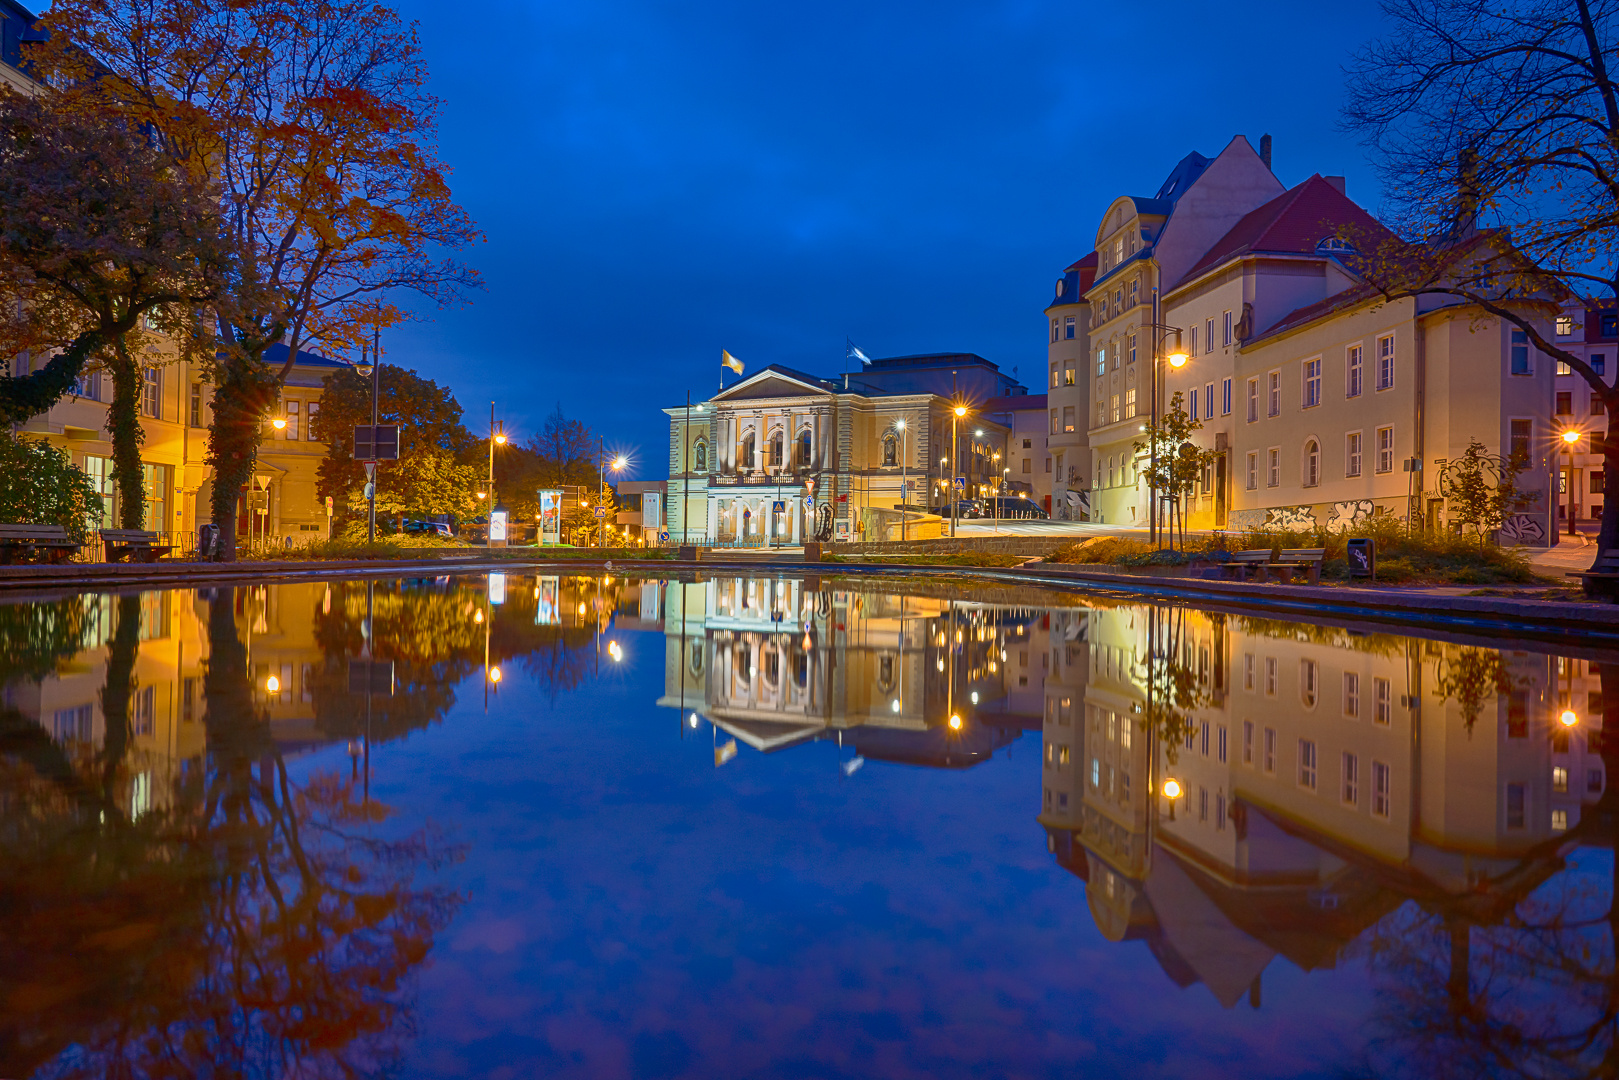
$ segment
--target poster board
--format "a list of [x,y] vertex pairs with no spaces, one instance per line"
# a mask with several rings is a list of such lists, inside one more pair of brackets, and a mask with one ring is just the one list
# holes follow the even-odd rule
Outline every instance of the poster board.
[[563,492],[559,489],[547,489],[538,491],[540,510],[540,544],[561,544],[562,504]]

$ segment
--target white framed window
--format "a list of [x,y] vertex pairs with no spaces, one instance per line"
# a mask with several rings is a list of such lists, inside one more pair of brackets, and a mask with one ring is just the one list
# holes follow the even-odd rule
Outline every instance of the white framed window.
[[1363,345],[1356,344],[1348,347],[1346,358],[1346,397],[1354,398],[1360,396],[1363,390]]
[[1382,391],[1392,389],[1395,381],[1395,340],[1392,334],[1377,339],[1377,390]]
[[1362,432],[1352,432],[1345,435],[1345,477],[1359,477],[1362,473]]
[[1231,310],[1227,310],[1222,313],[1222,344],[1229,347],[1233,341],[1233,314]]
[[285,404],[284,418],[287,425],[284,432],[284,436],[287,441],[298,441],[299,433],[301,403],[296,400],[287,400]]
[[1248,452],[1247,457],[1247,490],[1256,490],[1258,486],[1258,464],[1259,456],[1257,452]]
[[[1063,407],[1062,430],[1066,433],[1074,432],[1075,428],[1075,407],[1071,406]],[[1134,392],[1132,389],[1129,393],[1133,396]]]
[[1392,426],[1376,428],[1377,447],[1376,472],[1381,473],[1388,473],[1393,471],[1394,449],[1394,430]]
[[154,418],[161,418],[161,368],[149,367],[143,370],[141,410],[142,414]]
[[1319,689],[1319,668],[1314,660],[1300,660],[1300,696],[1302,705],[1308,709],[1314,709],[1318,701]]
[[308,405],[307,412],[306,435],[307,441],[318,441],[319,438],[316,431],[316,421],[320,408],[320,403],[312,400]]
[[1221,416],[1231,416],[1233,404],[1232,400],[1233,380],[1231,377],[1225,377],[1222,382],[1222,403]]
[[1302,405],[1305,408],[1315,407],[1321,403],[1321,359],[1317,357],[1304,361],[1303,368]]
[[1317,789],[1317,761],[1316,744],[1313,740],[1300,739],[1298,745],[1298,786],[1313,791]]
[[1199,327],[1194,321],[1189,330],[1189,354],[1194,356],[1198,354],[1199,350]]
[[1060,386],[1059,377],[1059,366],[1055,363],[1050,364],[1050,387],[1055,388]]
[[1059,432],[1058,423],[1058,409],[1050,409],[1050,433],[1054,434]]
[[1064,320],[1064,339],[1074,339],[1076,335],[1076,328],[1077,324],[1075,316],[1066,316]]
[[1358,755],[1344,751],[1341,758],[1341,772],[1340,799],[1343,804],[1352,807],[1358,805],[1359,780]]
[[1263,734],[1263,754],[1262,767],[1265,772],[1274,774],[1276,770],[1276,754],[1277,734],[1275,729],[1266,727]]
[[1314,487],[1319,485],[1320,479],[1321,451],[1318,441],[1310,438],[1306,443],[1304,448],[1302,465],[1303,487]]
[[1533,369],[1529,339],[1527,334],[1521,330],[1515,329],[1510,332],[1510,373],[1515,376],[1529,376],[1533,374]]
[[1374,760],[1371,767],[1372,789],[1371,811],[1374,817],[1386,819],[1391,815],[1391,771],[1389,765]]
[[1195,419],[1199,416],[1199,392],[1198,388],[1194,387],[1189,390],[1189,409],[1188,414],[1190,418]]
[[1107,368],[1106,346],[1098,347],[1097,356],[1097,363],[1096,372],[1098,376],[1105,375]]
[[1568,337],[1574,335],[1574,320],[1572,316],[1566,315],[1556,317],[1555,324],[1555,331],[1557,336],[1562,337]]
[[1274,418],[1281,413],[1281,371],[1271,371],[1267,377],[1267,415]]
[[1118,422],[1122,419],[1120,400],[1120,395],[1115,394],[1110,396],[1110,410],[1112,422]]
[[1244,655],[1244,688],[1248,691],[1253,691],[1255,686],[1255,656],[1251,652]]
[[1059,339],[1059,321],[1054,318],[1051,322],[1051,342],[1056,343]]
[[1137,393],[1136,388],[1132,387],[1126,389],[1125,400],[1126,417],[1133,417],[1137,415],[1136,395]]
[[1204,349],[1205,353],[1212,353],[1215,345],[1215,340],[1214,319],[1212,317],[1205,319],[1205,342]]
[[1252,721],[1244,720],[1243,728],[1242,762],[1246,765],[1252,765],[1254,761],[1255,726]]
[[1343,715],[1347,718],[1358,719],[1360,712],[1360,677],[1358,673],[1346,672],[1343,677]]
[[1264,667],[1264,674],[1265,682],[1264,691],[1267,696],[1273,697],[1277,696],[1279,685],[1279,668],[1278,661],[1272,657],[1266,657]]
[[1204,408],[1203,419],[1212,419],[1214,414],[1214,403],[1215,397],[1214,392],[1215,388],[1213,382],[1205,385],[1204,402]]
[[1279,471],[1280,447],[1272,447],[1267,450],[1267,487],[1273,488],[1278,487],[1280,482]]
[[1064,365],[1063,374],[1063,386],[1072,386],[1076,385],[1076,371],[1073,362],[1071,361]]
[[1391,725],[1393,707],[1391,682],[1385,678],[1374,677],[1374,723],[1384,726]]

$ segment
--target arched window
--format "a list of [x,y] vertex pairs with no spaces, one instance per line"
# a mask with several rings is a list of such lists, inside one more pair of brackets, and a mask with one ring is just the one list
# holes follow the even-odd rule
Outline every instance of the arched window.
[[810,430],[806,429],[799,433],[797,441],[797,457],[796,464],[802,468],[807,468],[811,465],[812,445],[812,434]]
[[1320,449],[1317,441],[1310,439],[1306,444],[1304,451],[1303,483],[1305,487],[1313,487],[1318,485],[1320,477]]
[[898,465],[898,446],[897,441],[893,435],[887,435],[883,438],[882,451],[882,463],[885,467]]
[[752,470],[755,466],[755,436],[751,432],[744,437],[740,446],[736,466],[740,469]]
[[779,430],[771,435],[769,443],[769,455],[768,466],[773,467],[780,467],[783,463],[783,437]]
[[700,641],[694,641],[690,644],[688,666],[691,675],[701,676],[704,668],[704,643]]
[[699,439],[693,446],[692,472],[707,472],[707,452],[706,441]]
[[891,654],[886,654],[879,657],[878,686],[879,692],[886,694],[891,692],[896,684],[895,671],[895,657]]

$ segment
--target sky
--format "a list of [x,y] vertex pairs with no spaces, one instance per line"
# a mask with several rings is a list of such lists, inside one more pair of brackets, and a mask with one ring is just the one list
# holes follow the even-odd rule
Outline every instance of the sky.
[[488,285],[460,309],[415,308],[418,319],[386,334],[385,357],[452,387],[476,435],[487,430],[489,402],[519,440],[535,433],[558,406],[631,456],[630,478],[666,477],[667,418],[659,411],[718,389],[722,348],[754,370],[774,362],[823,375],[844,370],[846,337],[872,357],[943,351],[977,352],[1029,382],[1045,364],[1045,305],[1060,271],[1092,249],[1101,214],[1118,195],[1151,195],[1186,152],[1216,155],[1234,136],[1274,136],[1273,169],[1290,186],[1315,173],[1347,176],[1349,195],[1376,213],[1379,186],[1362,146],[1337,128],[1345,62],[1381,25],[1375,0],[1331,4],[1167,2],[1150,7],[1015,0],[785,4],[632,0],[473,0],[459,4],[394,0],[404,18],[419,20],[434,93],[443,99],[439,145],[456,195],[486,236],[464,254]]

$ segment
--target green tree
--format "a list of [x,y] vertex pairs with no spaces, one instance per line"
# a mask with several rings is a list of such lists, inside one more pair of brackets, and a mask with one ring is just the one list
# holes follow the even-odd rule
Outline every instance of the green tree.
[[[441,475],[446,465],[412,465],[413,458],[423,455],[443,455],[449,459],[465,461],[477,444],[462,422],[462,410],[450,389],[405,368],[383,363],[378,370],[378,422],[400,424],[400,461],[380,464],[378,484],[379,512],[386,498],[402,505],[412,497],[403,489],[411,475]],[[318,469],[317,493],[333,498],[337,529],[366,507],[360,493],[365,482],[363,465],[353,458],[354,427],[371,423],[371,381],[346,368],[328,379],[314,426],[314,436],[326,443],[327,452]],[[472,481],[482,474],[473,468]],[[446,508],[443,512],[463,512]]]
[[160,330],[190,358],[198,356],[197,309],[218,295],[230,263],[216,201],[205,185],[178,172],[135,131],[104,114],[61,110],[56,95],[25,96],[0,92],[0,309],[13,314],[0,328],[0,346],[6,354],[60,350],[35,372],[0,379],[0,419],[19,422],[44,411],[72,389],[93,360],[111,375],[113,394],[107,416],[122,527],[144,529],[146,505],[140,449],[144,435],[139,410],[143,386],[143,349]]
[[100,525],[104,508],[102,499],[85,473],[71,463],[66,453],[42,441],[0,433],[0,522],[59,525],[80,543],[88,542],[90,530]]
[[[377,512],[417,519],[448,514],[464,520],[478,512],[475,492],[481,487],[480,470],[473,466],[458,464],[448,451],[430,447],[413,452],[386,470],[387,484],[378,488]],[[351,503],[363,497],[359,492],[350,492]]]
[[1191,441],[1192,435],[1202,427],[1201,420],[1185,413],[1182,393],[1176,392],[1156,423],[1146,425],[1147,440],[1134,442],[1133,448],[1147,463],[1139,477],[1156,489],[1160,496],[1169,498],[1169,529],[1170,545],[1173,550],[1176,523],[1178,519],[1183,546],[1185,541],[1184,500],[1192,494],[1205,469],[1217,456],[1215,451],[1199,448]]
[[1481,550],[1488,535],[1500,530],[1510,516],[1523,510],[1534,502],[1535,494],[1517,491],[1517,478],[1528,465],[1527,457],[1521,453],[1502,460],[1488,453],[1487,448],[1476,440],[1471,441],[1461,457],[1448,465],[1443,475],[1447,515],[1450,522],[1462,527],[1471,526],[1477,534]]

